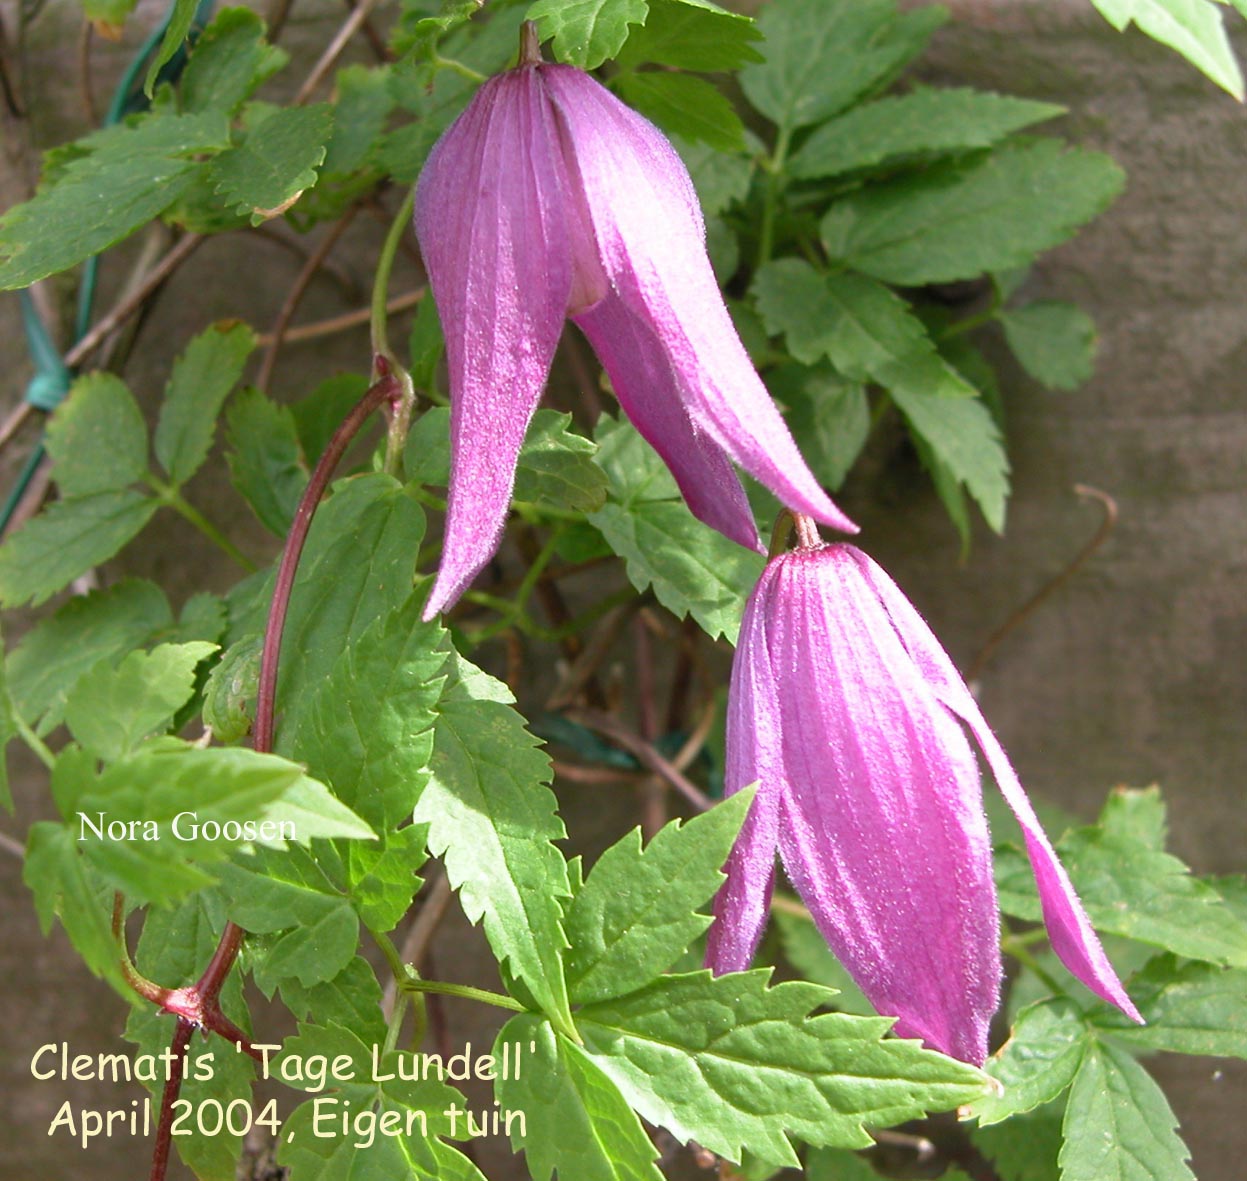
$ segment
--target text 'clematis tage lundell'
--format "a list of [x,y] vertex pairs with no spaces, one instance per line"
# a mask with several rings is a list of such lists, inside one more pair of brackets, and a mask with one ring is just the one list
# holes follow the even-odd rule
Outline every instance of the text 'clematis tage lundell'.
[[549,372],[565,318],[571,317],[593,345],[629,418],[669,465],[694,515],[746,547],[762,548],[733,462],[767,486],[788,506],[846,532],[856,532],[811,475],[735,332],[707,259],[701,211],[686,169],[664,135],[584,72],[569,66],[543,63],[531,44],[521,65],[488,81],[433,149],[416,188],[416,228],[446,337],[452,413],[452,463],[442,564],[426,609],[426,618],[451,605],[495,552],[507,514],[519,449]]
[[759,942],[769,908],[777,847],[786,871],[829,945],[879,1012],[897,1018],[896,1031],[977,1066],[986,1058],[988,1025],[998,1003],[1001,972],[997,905],[978,765],[962,726],[972,734],[1022,828],[1052,946],[1069,970],[1099,996],[1139,1020],[1008,760],[959,674],[918,613],[880,567],[853,545],[822,545],[809,523],[803,545],[770,561],[745,608],[728,702],[726,787],[730,793],[757,782],[757,794],[729,863],[709,937],[707,964],[718,973],[746,969]]

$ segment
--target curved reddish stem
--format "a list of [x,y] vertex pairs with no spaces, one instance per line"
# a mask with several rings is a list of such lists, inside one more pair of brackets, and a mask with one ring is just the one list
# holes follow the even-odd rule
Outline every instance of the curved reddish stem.
[[[341,423],[317,463],[295,513],[278,568],[262,651],[253,742],[253,749],[266,754],[272,752],[278,665],[282,636],[297,569],[314,513],[339,461],[369,416],[386,401],[393,402],[402,392],[383,358],[377,357],[374,366],[380,377]],[[164,995],[148,997],[179,1017],[170,1051],[178,1058],[164,1089],[149,1181],[164,1181],[170,1151],[172,1111],[183,1080],[182,1057],[188,1046],[192,1030],[200,1026],[233,1042],[255,1059],[261,1057],[240,1029],[225,1016],[218,1003],[221,990],[239,952],[245,933],[237,924],[228,921],[206,969],[192,989],[159,990]]]
[[160,1113],[153,1153],[150,1181],[164,1181],[170,1150],[174,1103],[178,1097],[184,1074],[184,1059],[194,1028],[193,1022],[179,1016],[170,1049],[172,1056],[170,1070],[162,1095]]

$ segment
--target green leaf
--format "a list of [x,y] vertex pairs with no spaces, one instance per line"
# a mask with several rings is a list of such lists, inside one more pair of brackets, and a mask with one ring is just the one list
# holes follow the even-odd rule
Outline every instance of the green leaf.
[[[513,498],[517,501],[587,512],[600,509],[606,498],[607,481],[595,459],[597,444],[571,429],[571,415],[542,409],[533,416],[518,460]],[[424,484],[447,486],[450,470],[449,409],[435,406],[420,416],[409,433],[404,450],[404,468],[409,479]]]
[[1122,32],[1132,20],[1143,33],[1178,52],[1204,74],[1241,101],[1244,96],[1243,79],[1219,11],[1206,0],[1092,0],[1096,7],[1115,28]]
[[[224,908],[216,891],[201,891],[175,907],[148,911],[135,954],[136,967],[148,978],[168,985],[196,980],[210,960],[225,922]],[[194,1037],[189,1048],[190,1069],[180,1092],[195,1112],[211,1100],[226,1109],[232,1101],[250,1101],[254,1069],[247,1054],[237,1053],[220,1040]],[[215,1136],[202,1135],[194,1118],[187,1123],[188,1135],[174,1137],[180,1156],[196,1176],[217,1181],[233,1181],[242,1140],[223,1127]],[[138,1053],[158,1056],[167,1051],[173,1028],[170,1016],[150,1005],[132,1008],[124,1036],[136,1045]],[[241,974],[235,971],[226,977],[220,998],[223,1011],[245,1033],[251,1028],[242,990]],[[164,1072],[158,1068],[156,1079],[145,1084],[157,1103],[164,1087]]]
[[[354,1028],[331,1025],[300,1025],[298,1036],[286,1040],[274,1068],[279,1077],[291,1076],[294,1085],[310,1090],[330,1089],[298,1108],[284,1123],[277,1159],[289,1168],[291,1181],[376,1181],[401,1178],[443,1181],[485,1181],[481,1173],[460,1152],[434,1137],[454,1131],[448,1112],[453,1104],[459,1111],[458,1135],[463,1135],[464,1096],[447,1084],[424,1076],[420,1055],[399,1051],[382,1052],[379,1042],[365,1043]],[[369,1146],[348,1121],[367,1110],[378,1116],[378,1134]],[[312,1067],[319,1061],[333,1066],[337,1077],[320,1082]],[[387,1112],[393,1121],[389,1134],[380,1130]],[[401,1073],[421,1079],[411,1083],[397,1077]],[[373,1054],[378,1058],[377,1080],[373,1079]]]
[[413,897],[423,883],[416,871],[424,864],[428,829],[423,825],[409,825],[394,832],[386,833],[380,843],[351,842],[346,850],[347,885],[355,908],[361,919],[371,931],[384,933],[393,930],[409,909]]
[[1240,923],[1247,924],[1247,874],[1207,878],[1208,882],[1218,893]]
[[294,977],[305,988],[331,980],[353,960],[359,940],[359,921],[349,899],[330,881],[308,853],[298,848],[279,853],[268,851],[256,855],[254,869],[242,861],[221,866],[216,872],[228,901],[230,918],[248,931],[261,935],[282,932],[269,946],[255,968],[256,983],[268,996],[284,977]]
[[285,51],[265,42],[265,24],[257,14],[246,8],[226,8],[221,11],[197,39],[181,78],[180,91],[183,110],[190,112],[220,110],[233,117],[247,98],[268,78],[283,68],[289,58]]
[[809,466],[821,482],[834,490],[840,486],[865,445],[870,429],[870,409],[865,389],[861,383],[846,380],[825,364],[814,367],[786,364],[767,374],[767,385],[773,395],[788,408],[787,422]]
[[[341,838],[353,840],[372,840],[376,835],[370,826],[331,793],[325,785],[307,776],[302,776],[282,794],[281,798],[264,809],[264,819],[272,824],[288,826],[283,830],[294,834],[289,838],[302,845],[308,845],[315,838]],[[284,836],[263,843],[279,848],[285,844]]]
[[278,406],[253,387],[246,387],[232,400],[226,412],[228,450],[227,457],[232,484],[250,505],[260,521],[277,536],[285,537],[309,477],[300,451],[294,416],[289,407]]
[[762,37],[753,22],[745,17],[710,5],[682,3],[677,0],[649,0],[647,17],[643,25],[633,27],[623,48],[616,56],[620,67],[628,68],[644,63],[654,63],[687,70],[708,72],[733,71],[750,62],[761,62],[765,58],[754,46]]
[[948,18],[944,9],[932,6],[898,16],[894,0],[790,0],[765,7],[757,25],[765,37],[765,62],[745,67],[740,76],[744,92],[753,106],[786,132],[822,121],[849,106],[855,99],[889,82],[904,65],[922,51],[931,33]]
[[[74,818],[68,826],[78,838],[78,848],[118,887],[141,902],[173,899],[212,880],[189,863],[219,860],[245,840],[276,845],[285,844],[272,810],[284,794],[297,789],[306,777],[301,767],[280,758],[241,748],[198,748],[168,739],[146,745],[136,753],[115,763],[79,789]],[[109,822],[133,823],[133,834],[122,840],[109,835]],[[219,835],[213,833],[210,822],[223,828]]]
[[561,954],[566,945],[561,900],[570,894],[566,862],[552,842],[566,835],[550,788],[550,762],[509,702],[514,699],[502,684],[478,670],[456,653],[447,667],[452,676],[444,692],[435,729],[431,777],[415,808],[414,821],[429,824],[429,850],[443,859],[446,872],[471,923],[481,921],[495,955],[526,986],[546,1014],[564,1028],[572,1027],[566,986]]
[[1062,1104],[1054,1103],[1031,1114],[1010,1119],[1006,1122],[973,1129],[970,1134],[972,1142],[992,1164],[1001,1181],[1059,1181],[1058,1157],[1062,1144]]
[[771,332],[783,332],[793,357],[809,365],[826,356],[843,376],[852,381],[872,380],[887,389],[911,428],[955,480],[964,484],[996,531],[1003,527],[1009,468],[997,426],[971,386],[939,354],[921,322],[898,295],[864,276],[849,274],[821,275],[802,260],[787,259],[767,264],[755,277],[754,290],[760,311]]
[[894,388],[889,391],[912,431],[930,451],[938,465],[957,483],[963,484],[978,504],[988,525],[998,533],[1003,532],[1010,469],[998,426],[985,405],[980,400],[952,399],[916,394],[908,388]]
[[59,824],[41,821],[33,824],[28,834],[22,877],[33,894],[42,933],[49,934],[54,916],[59,918],[74,947],[92,973],[109,981],[126,997],[133,993],[121,978],[117,948],[102,898],[97,895],[96,884],[89,874],[89,866],[70,830]]
[[433,751],[436,708],[446,679],[442,671],[449,657],[449,643],[440,624],[420,621],[421,603],[412,599],[400,610],[373,622],[338,658],[313,692],[290,743],[314,775],[331,785],[336,796],[384,833],[407,821],[429,775],[429,761]]
[[865,1147],[873,1143],[866,1127],[888,1127],[933,1110],[947,1110],[983,1096],[986,1080],[975,1068],[921,1048],[917,1041],[881,1039],[891,1020],[830,1013],[811,1016],[811,1010],[830,1001],[832,993],[815,985],[791,982],[767,989],[768,970],[713,977],[707,972],[665,977],[619,1001],[582,1007],[576,1024],[590,1056],[643,1117],[736,1162],[744,1148],[776,1164],[796,1165],[797,1158],[784,1132],[815,1146]]
[[143,529],[160,504],[157,500],[135,490],[103,492],[54,502],[7,539],[0,548],[0,601],[10,607],[29,602],[37,605],[93,567],[112,557]]
[[505,1110],[524,1112],[523,1132],[512,1131],[513,1146],[524,1150],[529,1172],[534,1181],[548,1181],[552,1174],[578,1181],[662,1181],[663,1175],[656,1167],[657,1151],[620,1092],[584,1052],[554,1031],[548,1022],[527,1013],[511,1019],[499,1033],[493,1053],[500,1058],[503,1045],[535,1046],[535,1051],[518,1078],[500,1080],[495,1091]]
[[[1236,967],[1247,967],[1247,925],[1237,919],[1214,888],[1189,874],[1187,867],[1176,858],[1131,839],[1090,827],[1074,831],[1059,842],[1057,849],[1094,926],[1104,932],[1121,935],[1191,958]],[[1001,909],[1018,917],[1039,921],[1041,914],[1028,863],[1015,849],[999,849],[996,861]]]
[[589,518],[617,554],[625,559],[628,577],[639,591],[652,586],[659,601],[680,618],[691,614],[711,637],[723,635],[734,642],[746,596],[762,570],[762,559],[698,521],[688,509],[664,463],[629,423],[602,415],[594,434],[599,446],[598,461],[606,471],[611,485],[611,500]]
[[1139,842],[1156,851],[1164,852],[1168,831],[1166,805],[1157,786],[1144,789],[1117,787],[1111,791],[1101,812],[1098,823],[1107,833]]
[[66,401],[52,415],[45,442],[53,463],[53,474],[64,498],[123,490],[141,479],[147,470],[147,430],[141,411],[125,384],[111,373],[95,372],[75,380]]
[[308,1021],[313,1014],[322,1025],[336,1024],[352,1030],[365,1043],[384,1043],[386,1028],[382,1010],[383,995],[373,968],[362,956],[357,954],[346,967],[329,980],[305,989],[293,976],[282,979],[280,986],[282,1001],[298,1021]]
[[1076,1006],[1064,999],[1053,998],[1025,1007],[1018,1015],[1009,1039],[987,1062],[984,1070],[1001,1084],[1002,1091],[980,1099],[969,1108],[984,1127],[1036,1108],[1056,1098],[1069,1086],[1082,1063],[1092,1039]]
[[999,318],[1010,346],[1025,372],[1052,389],[1072,390],[1088,380],[1093,373],[1097,342],[1096,326],[1089,315],[1076,305],[1055,301],[1043,301],[999,313]]
[[197,0],[175,0],[167,18],[167,25],[157,53],[151,60],[144,82],[144,94],[151,99],[156,80],[163,66],[171,60],[182,47],[190,32],[198,6]]
[[578,512],[592,512],[602,508],[607,496],[607,481],[604,471],[592,460],[598,448],[595,443],[574,431],[570,415],[542,409],[537,411],[529,427],[518,461],[513,499],[540,505],[550,505]]
[[811,917],[788,913],[775,909],[771,915],[778,929],[785,957],[804,979],[835,991],[836,996],[830,1003],[836,1010],[863,1016],[875,1016],[878,1012],[853,981],[844,967],[826,945],[826,941],[813,922]]
[[691,615],[711,638],[723,636],[733,643],[738,631],[745,598],[764,566],[760,556],[732,542],[695,519],[682,500],[638,501],[626,506],[611,502],[590,517],[617,555],[624,558],[629,579],[641,592],[652,586],[659,601],[679,619]]
[[672,141],[689,171],[706,218],[714,217],[748,194],[755,166],[753,161],[749,156],[721,152],[706,145],[692,142],[674,136]]
[[721,152],[740,152],[745,148],[744,126],[729,100],[716,88],[700,78],[678,73],[655,71],[619,75],[616,87],[626,101],[668,133],[704,143]]
[[106,761],[114,761],[131,752],[147,735],[163,731],[194,692],[197,666],[218,648],[213,643],[194,642],[185,644],[163,644],[151,652],[133,651],[114,668],[107,658],[79,679],[67,698],[66,723],[82,745]]
[[445,350],[444,338],[435,302],[431,295],[419,302],[409,339],[409,357],[411,376],[416,388],[431,391],[436,390],[439,364]]
[[1158,956],[1130,980],[1130,994],[1147,1022],[1141,1027],[1111,1006],[1098,1005],[1088,1016],[1096,1028],[1139,1048],[1180,1053],[1247,1058],[1247,969],[1225,968],[1198,962],[1179,963],[1173,955]]
[[[864,1158],[844,1149],[818,1148],[808,1152],[804,1174],[807,1181],[878,1181],[879,1175]],[[949,1174],[945,1172],[941,1177],[948,1178]]]
[[163,591],[150,582],[128,578],[111,587],[73,598],[27,633],[7,659],[9,689],[20,716],[44,734],[62,721],[65,698],[79,677],[104,659],[114,661],[173,625],[172,613]]
[[179,487],[194,474],[206,459],[215,431],[217,417],[226,398],[240,377],[246,361],[256,344],[256,337],[247,325],[238,322],[220,321],[195,337],[175,363],[165,394],[154,442],[156,456],[174,485]]
[[283,211],[296,201],[301,193],[316,183],[317,169],[324,159],[333,124],[333,107],[327,103],[301,107],[273,108],[252,106],[244,142],[215,157],[209,167],[209,175],[223,203],[237,212],[249,214],[253,225],[257,225]]
[[908,94],[890,97],[860,106],[819,127],[790,159],[787,168],[797,179],[833,176],[928,156],[990,147],[1014,131],[1060,116],[1066,109],[1058,105],[1014,98],[966,88],[937,90],[920,87]]
[[1059,1158],[1062,1181],[1196,1181],[1186,1162],[1190,1153],[1176,1133],[1177,1121],[1161,1090],[1137,1061],[1110,1044],[1091,1045],[1074,1079],[1063,1125],[1064,1142]]
[[251,635],[237,642],[228,649],[210,672],[205,689],[203,711],[203,723],[212,729],[214,737],[223,744],[233,744],[250,732],[255,714],[263,640],[262,635]]
[[537,22],[539,34],[542,41],[552,40],[556,59],[588,70],[595,69],[608,59],[616,56],[628,38],[628,26],[645,22],[648,10],[647,0],[537,0],[527,9],[526,18]]
[[1064,147],[1060,140],[1022,137],[970,162],[938,164],[924,171],[865,187],[835,203],[820,224],[821,236],[831,258],[892,284],[913,286],[967,279],[1028,264],[1036,255],[1063,242],[1109,206],[1124,186],[1124,173],[1112,159],[1101,153]]
[[290,736],[297,729],[300,712],[330,673],[340,654],[354,645],[377,618],[387,615],[408,599],[425,525],[422,509],[396,481],[381,473],[369,473],[340,481],[315,515],[289,606],[278,691],[278,710],[283,716],[277,735],[278,750],[288,749]]
[[77,142],[73,158],[51,179],[47,177],[32,200],[9,209],[0,220],[0,290],[20,288],[68,268],[122,240],[175,203],[201,166],[189,157],[229,146],[228,123],[220,112],[189,115],[151,114],[131,124],[119,125]]
[[678,820],[666,825],[642,850],[640,830],[635,828],[601,855],[567,912],[566,931],[571,946],[565,961],[571,999],[579,1005],[625,995],[643,986],[670,966],[712,920],[695,911],[715,893],[725,878],[722,871],[754,794],[747,789],[681,826]]
[[83,0],[83,15],[90,21],[109,30],[121,28],[135,6],[137,0]]
[[343,176],[353,173],[365,165],[380,140],[395,102],[389,83],[389,67],[366,68],[360,65],[350,65],[338,71],[335,80],[334,126],[328,142],[322,172],[323,176]]

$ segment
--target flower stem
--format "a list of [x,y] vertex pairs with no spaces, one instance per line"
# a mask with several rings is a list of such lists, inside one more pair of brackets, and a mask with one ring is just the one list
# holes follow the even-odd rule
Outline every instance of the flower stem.
[[790,130],[781,127],[774,152],[767,165],[768,173],[765,191],[758,251],[757,266],[758,270],[769,261],[773,252],[775,226],[778,210],[779,196],[783,186],[783,170],[790,145]]
[[408,978],[402,982],[400,987],[406,991],[420,993],[431,993],[478,1001],[520,1013],[529,1011],[524,1006],[509,996],[470,986],[447,982]]
[[[384,357],[378,356],[373,363],[380,376],[337,429],[317,464],[297,508],[278,569],[262,652],[253,746],[257,752],[268,753],[273,749],[275,698],[281,640],[297,568],[316,508],[340,459],[372,412],[397,396],[399,386]],[[173,1109],[182,1081],[181,1061],[193,1029],[197,1024],[232,1041],[252,1056],[259,1054],[244,1035],[220,1010],[219,994],[242,946],[245,933],[236,923],[227,922],[208,965],[193,988],[174,991],[164,998],[164,1008],[176,997],[178,1022],[171,1050],[178,1063],[164,1089],[150,1177],[151,1181],[164,1181],[169,1157]],[[189,1011],[195,1014],[194,1021],[183,1014]]]
[[178,1016],[176,1029],[170,1049],[172,1068],[169,1072],[162,1095],[159,1120],[149,1181],[161,1181],[165,1178],[170,1151],[174,1105],[178,1097],[183,1079],[183,1070],[186,1053],[194,1027],[190,1021]]
[[[367,418],[383,403],[394,398],[399,388],[395,379],[386,372],[365,394],[361,400],[349,413],[330,441],[314,470],[297,508],[278,570],[262,651],[253,746],[255,750],[267,753],[272,750],[275,699],[280,644],[298,563],[309,531],[313,515],[339,461]],[[383,359],[376,363],[383,369],[387,366]]]
[[387,296],[393,264],[402,237],[412,216],[415,189],[409,191],[396,213],[378,257],[372,293],[370,323],[373,354],[384,356],[387,361],[394,361],[389,346],[387,329],[388,321]]

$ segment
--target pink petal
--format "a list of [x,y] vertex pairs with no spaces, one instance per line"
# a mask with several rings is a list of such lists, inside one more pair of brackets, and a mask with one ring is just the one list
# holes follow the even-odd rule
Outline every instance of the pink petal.
[[740,465],[790,507],[847,533],[858,530],[832,503],[805,464],[789,432],[754,369],[729,317],[706,254],[703,221],[687,170],[663,135],[582,71],[551,64],[540,68],[563,127],[572,183],[584,193],[602,267],[623,304],[655,333],[691,420]]
[[719,446],[691,423],[661,344],[644,321],[637,319],[612,292],[574,319],[590,342],[609,376],[620,403],[639,433],[654,447],[672,472],[691,511],[696,517],[746,548],[764,552],[750,507],[736,472]]
[[1000,970],[998,928],[987,825],[982,811],[977,763],[960,728],[938,702],[902,647],[877,599],[841,546],[785,555],[772,564],[781,570],[767,605],[771,661],[785,673],[777,688],[785,737],[780,849],[786,870],[834,952],[880,1013],[898,1016],[897,1031],[976,1065],[986,1058],[988,1025],[998,1002]]
[[773,578],[773,566],[767,568],[745,608],[731,680],[728,705],[725,794],[729,796],[756,782],[756,794],[740,834],[726,865],[727,880],[719,892],[714,907],[715,920],[707,936],[706,966],[717,974],[748,969],[767,922],[774,881],[782,765],[778,759],[782,741],[775,692],[776,679],[769,663],[764,610],[759,607],[763,585]]
[[452,408],[452,463],[442,564],[425,612],[426,620],[452,604],[495,552],[506,519],[519,449],[546,380],[567,308],[573,281],[567,222],[576,215],[567,198],[567,175],[552,112],[535,69],[519,69],[488,81],[434,148],[419,178],[415,224],[436,301],[446,334]]
[[1047,837],[1003,749],[989,727],[961,677],[927,625],[886,573],[861,551],[846,546],[852,553],[855,561],[881,600],[900,640],[941,702],[972,731],[1006,800],[1021,825],[1052,947],[1068,969],[1096,995],[1115,1005],[1139,1024],[1144,1022],[1107,957],[1066,872]]

